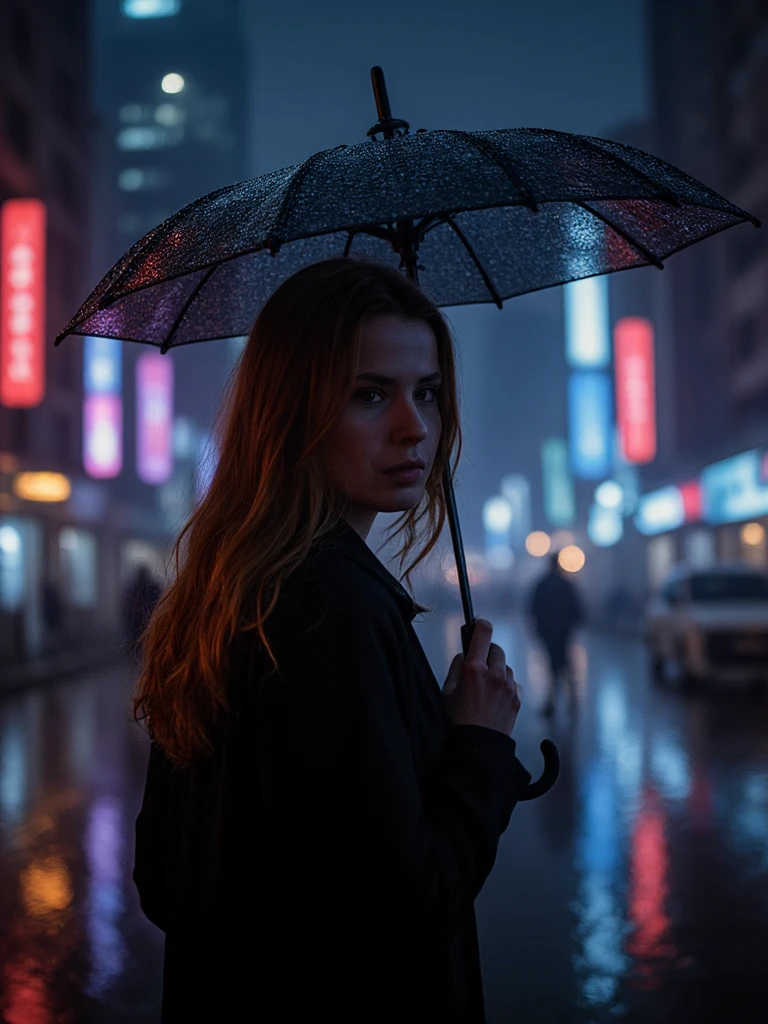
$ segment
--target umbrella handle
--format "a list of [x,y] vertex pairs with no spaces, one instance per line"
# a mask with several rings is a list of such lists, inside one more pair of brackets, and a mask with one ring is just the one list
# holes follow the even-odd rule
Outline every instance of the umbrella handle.
[[559,774],[560,764],[559,753],[555,744],[549,738],[541,741],[540,747],[544,760],[544,768],[541,775],[537,781],[529,784],[518,800],[524,801],[534,799],[544,795],[554,784]]
[[[452,481],[447,468],[443,478],[443,487],[446,500],[448,517],[457,568],[465,621],[461,628],[461,638],[463,654],[467,656],[474,627],[474,616],[461,534]],[[519,800],[531,800],[544,795],[554,784],[559,774],[560,760],[556,745],[550,739],[544,739],[540,745],[544,761],[544,769],[538,780],[528,785]]]

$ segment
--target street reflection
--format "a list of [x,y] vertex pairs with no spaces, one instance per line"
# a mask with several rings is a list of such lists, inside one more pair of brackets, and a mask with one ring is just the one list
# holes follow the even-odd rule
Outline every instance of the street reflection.
[[122,970],[125,954],[125,946],[120,929],[120,920],[124,909],[123,892],[123,862],[122,857],[125,839],[122,830],[122,809],[117,796],[100,796],[90,807],[85,840],[85,847],[90,878],[87,906],[87,929],[90,947],[91,963],[87,989],[89,996],[98,997],[118,978]]
[[32,861],[20,874],[21,891],[25,910],[30,916],[40,919],[48,932],[53,933],[60,931],[63,923],[60,913],[70,906],[73,897],[72,884],[66,864],[60,855],[54,854],[39,860]]
[[[485,965],[502,964],[486,976],[490,1024],[525,1018],[595,1024],[610,1020],[704,1020],[712,1008],[722,1020],[747,1019],[728,1007],[743,1007],[766,994],[762,973],[750,966],[768,941],[768,705],[658,691],[644,673],[645,653],[640,645],[586,632],[572,651],[577,709],[562,700],[554,717],[539,714],[547,691],[548,660],[521,619],[491,614],[495,637],[524,687],[523,708],[514,732],[522,762],[538,773],[540,739],[550,735],[561,753],[561,776],[546,798],[519,807],[499,847],[480,945]],[[70,682],[0,703],[0,1019],[11,1024],[113,1024],[118,1005],[121,1022],[158,1019],[163,937],[142,917],[131,881],[133,825],[140,802],[147,754],[128,713],[133,678],[128,671]],[[440,684],[460,644],[460,612],[415,625]],[[521,921],[530,939],[506,955],[515,922]]]
[[627,950],[636,961],[632,971],[639,980],[640,987],[649,990],[659,988],[664,971],[659,969],[660,961],[672,959],[677,952],[670,939],[670,920],[666,910],[669,893],[668,878],[668,849],[664,831],[665,821],[660,801],[653,789],[647,788],[644,793],[642,810],[638,816],[632,836],[629,872],[629,917],[635,929],[627,944]]
[[572,906],[578,922],[576,931],[578,944],[573,960],[584,1003],[591,1007],[610,1006],[617,995],[620,981],[628,966],[628,960],[622,949],[625,926],[624,907],[618,876],[620,866],[619,819],[615,781],[609,761],[595,759],[586,767],[581,780],[581,819],[577,824],[576,866],[581,875],[578,894]]

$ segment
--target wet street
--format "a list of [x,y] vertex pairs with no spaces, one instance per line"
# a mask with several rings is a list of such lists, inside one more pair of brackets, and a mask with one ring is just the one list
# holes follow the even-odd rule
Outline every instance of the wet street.
[[[544,659],[517,621],[479,610],[494,622],[494,635],[525,688],[516,732],[519,757],[536,778],[542,769],[538,743],[547,735],[559,745],[562,777],[545,799],[517,806],[477,908],[489,1024],[630,1021],[747,1023],[768,1018],[768,699],[737,692],[686,695],[656,688],[649,681],[644,647],[633,639],[587,633],[576,650],[577,680],[572,707],[562,695],[555,717],[547,722],[538,712],[545,695]],[[133,825],[139,806],[148,747],[144,733],[131,721],[129,699],[134,678],[127,664],[0,699],[0,1013],[7,1024],[157,1021],[163,936],[142,917],[131,880]],[[459,617],[451,614],[416,626],[440,682],[459,643]]]

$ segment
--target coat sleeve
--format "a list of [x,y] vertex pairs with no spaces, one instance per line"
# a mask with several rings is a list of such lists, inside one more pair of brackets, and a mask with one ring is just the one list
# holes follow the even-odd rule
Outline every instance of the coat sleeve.
[[532,778],[515,756],[515,743],[508,735],[478,726],[450,726],[437,766],[425,784],[419,784],[395,673],[408,639],[404,626],[400,638],[392,621],[372,613],[363,601],[349,600],[326,603],[321,624],[312,631],[299,616],[275,643],[280,672],[263,684],[255,724],[260,736],[259,784],[271,835],[300,890],[304,906],[325,917],[355,903],[372,912],[417,917],[420,925],[439,932],[452,932],[469,902],[474,901],[495,861],[498,843],[521,792]]

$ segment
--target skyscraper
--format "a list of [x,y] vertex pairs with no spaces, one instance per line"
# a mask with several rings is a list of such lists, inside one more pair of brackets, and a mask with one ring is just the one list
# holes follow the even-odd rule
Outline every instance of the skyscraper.
[[[247,62],[238,0],[95,0],[93,101],[101,120],[102,186],[97,195],[93,234],[94,248],[93,285],[135,241],[184,205],[213,190],[248,177]],[[174,412],[204,429],[209,422],[218,389],[232,362],[226,342],[214,342],[185,351],[173,350],[165,357],[173,360],[175,375]],[[113,484],[121,498],[156,507],[155,487],[143,484],[136,475],[135,364],[139,356],[154,349],[126,342],[123,347],[124,468]]]

